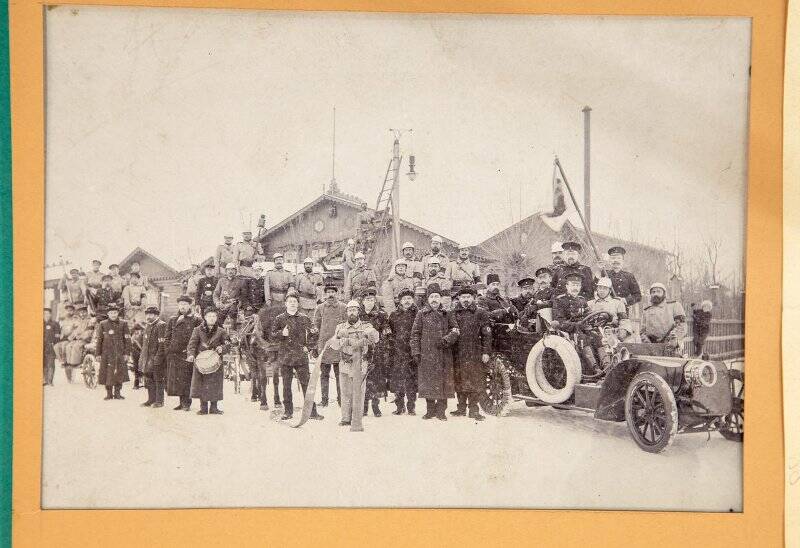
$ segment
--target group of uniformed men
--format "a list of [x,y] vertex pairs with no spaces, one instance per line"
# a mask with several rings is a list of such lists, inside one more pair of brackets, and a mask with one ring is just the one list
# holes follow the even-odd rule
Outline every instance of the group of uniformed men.
[[[91,339],[100,360],[100,384],[106,385],[106,399],[121,399],[121,384],[128,381],[127,363],[135,357],[136,370],[147,378],[148,397],[142,406],[163,408],[165,392],[180,399],[174,410],[189,410],[193,398],[201,400],[199,414],[221,414],[223,371],[202,375],[192,362],[203,349],[225,354],[235,343],[252,371],[252,400],[268,410],[267,387],[272,378],[275,407],[283,405],[282,419],[293,418],[292,379],[296,376],[304,393],[309,380],[309,358],[321,358],[321,408],[329,404],[329,376],[333,369],[343,425],[349,424],[352,416],[351,383],[356,349],[363,354],[362,368],[367,377],[363,412],[381,416],[380,401],[390,390],[395,396],[395,414],[416,414],[417,396],[428,402],[424,418],[446,420],[447,399],[457,397],[457,409],[449,414],[483,420],[476,404],[485,384],[484,365],[491,355],[493,323],[516,323],[523,329],[553,328],[574,337],[592,374],[608,365],[599,349],[602,342],[581,323],[590,312],[607,311],[620,341],[664,342],[678,354],[683,341],[685,316],[680,303],[666,300],[666,287],[658,282],[651,285],[638,336],[629,319],[629,309],[643,299],[635,276],[624,269],[625,248],[616,245],[608,250],[608,264],[600,263],[600,277],[579,261],[582,246],[578,242],[554,243],[552,249],[553,263],[518,281],[520,294],[511,300],[501,295],[500,275],[490,272],[483,282],[477,265],[470,260],[468,247],[460,247],[456,259],[443,253],[441,237],[433,236],[430,252],[417,260],[415,246],[407,241],[389,276],[379,288],[375,275],[350,239],[344,252],[344,289],[324,281],[310,258],[304,260],[302,273],[293,274],[284,269],[282,253],[272,255],[274,267],[261,275],[252,264],[264,258],[261,247],[248,232],[235,247],[230,236],[217,250],[214,264],[206,265],[203,275],[189,280],[186,293],[178,299],[178,312],[166,322],[160,320],[158,307],[147,307],[138,346],[131,335],[131,313],[142,280],[136,269],[124,279],[110,266],[111,274],[99,274],[99,260],[83,283],[76,273],[64,283],[70,303],[60,325],[45,311],[45,384],[52,384],[53,357],[70,364],[69,354]],[[91,298],[99,324],[93,325],[83,304],[76,306],[80,326],[69,330],[73,316],[70,304]],[[223,325],[238,326],[235,338]],[[323,419],[314,405],[311,418]],[[84,285],[80,292],[71,290],[79,283]]]

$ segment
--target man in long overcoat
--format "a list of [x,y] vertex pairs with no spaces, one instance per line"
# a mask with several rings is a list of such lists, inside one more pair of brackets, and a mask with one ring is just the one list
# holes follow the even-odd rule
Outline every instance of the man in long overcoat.
[[483,308],[477,307],[475,303],[475,290],[469,286],[460,289],[457,295],[458,301],[453,312],[460,334],[455,347],[455,385],[458,398],[457,410],[450,414],[456,416],[464,416],[469,405],[469,417],[479,421],[484,419],[478,409],[478,398],[485,388],[484,364],[488,362],[491,351],[491,322],[488,312]]
[[187,347],[193,331],[203,321],[191,312],[192,298],[185,294],[177,299],[178,308],[177,314],[168,319],[165,338],[165,347],[167,355],[167,395],[179,397],[179,405],[173,409],[186,411],[190,410],[192,400],[190,394],[193,364],[187,360]]
[[[229,348],[226,331],[218,321],[218,313],[215,307],[207,307],[204,313],[203,323],[194,328],[187,347],[187,361],[194,362],[199,353],[206,350],[212,350],[218,353],[221,357]],[[189,397],[200,399],[200,410],[196,413],[200,415],[217,414],[224,414],[218,407],[218,402],[223,399],[224,368],[221,363],[219,368],[214,373],[203,374],[194,365]]]
[[458,338],[459,331],[454,318],[449,311],[442,307],[440,287],[436,284],[430,284],[427,289],[427,303],[417,314],[412,327],[411,342],[411,351],[414,361],[418,368],[418,395],[426,399],[427,411],[423,419],[437,418],[441,420],[447,420],[446,413],[447,399],[455,396],[455,388],[452,347]]
[[106,386],[106,393],[105,400],[118,399],[125,399],[121,394],[122,384],[129,381],[127,362],[131,352],[129,331],[127,322],[120,320],[118,307],[114,304],[110,304],[106,312],[108,317],[96,326],[93,342],[100,362],[98,379],[98,383]]
[[149,398],[141,406],[158,408],[163,407],[166,375],[166,353],[165,349],[166,323],[159,318],[160,310],[154,306],[149,306],[145,311],[145,325],[138,367],[146,379],[146,386]]
[[52,319],[52,313],[50,308],[44,308],[43,337],[43,356],[44,360],[43,375],[43,385],[53,385],[53,381],[55,366],[55,355],[54,344],[58,341],[60,334],[60,327],[58,323]]
[[399,304],[397,309],[391,313],[388,320],[391,332],[392,360],[390,378],[390,388],[395,394],[396,409],[393,414],[400,415],[407,411],[409,415],[415,415],[415,407],[417,391],[417,368],[412,357],[410,342],[412,327],[418,311],[415,302],[415,290],[406,288],[399,293]]
[[374,365],[366,380],[364,408],[363,413],[366,417],[370,402],[375,418],[382,415],[379,405],[379,398],[386,396],[387,378],[386,362],[389,348],[386,343],[386,339],[390,332],[387,313],[377,304],[375,287],[370,287],[364,290],[361,304],[360,321],[371,324],[380,336],[380,340],[370,348],[364,358]]

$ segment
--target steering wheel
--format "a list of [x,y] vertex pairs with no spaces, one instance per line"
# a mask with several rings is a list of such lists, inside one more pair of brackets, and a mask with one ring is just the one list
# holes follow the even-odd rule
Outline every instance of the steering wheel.
[[586,316],[580,323],[582,327],[587,327],[594,328],[603,327],[612,321],[612,317],[611,314],[605,311],[596,311]]

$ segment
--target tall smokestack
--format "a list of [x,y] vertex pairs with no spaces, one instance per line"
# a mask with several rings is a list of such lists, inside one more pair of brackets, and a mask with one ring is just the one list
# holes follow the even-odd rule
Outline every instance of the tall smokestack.
[[586,105],[582,110],[584,117],[584,214],[587,231],[591,231],[591,198],[590,175],[590,113],[592,109]]

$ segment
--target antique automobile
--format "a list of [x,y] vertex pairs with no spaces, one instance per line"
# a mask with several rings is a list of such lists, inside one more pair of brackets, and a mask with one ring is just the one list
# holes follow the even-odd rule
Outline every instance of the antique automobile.
[[606,358],[602,370],[595,373],[583,361],[577,339],[553,329],[546,320],[539,322],[540,330],[528,331],[520,324],[494,324],[494,353],[487,365],[485,394],[480,404],[487,414],[502,415],[508,413],[508,405],[514,400],[525,401],[528,406],[545,406],[591,413],[598,420],[626,422],[632,438],[644,451],[658,453],[669,447],[677,433],[709,432],[717,431],[727,439],[741,442],[743,438],[744,372],[721,362],[670,356],[666,343],[622,343],[616,340],[609,313],[597,312],[586,316],[580,328],[602,338]]

